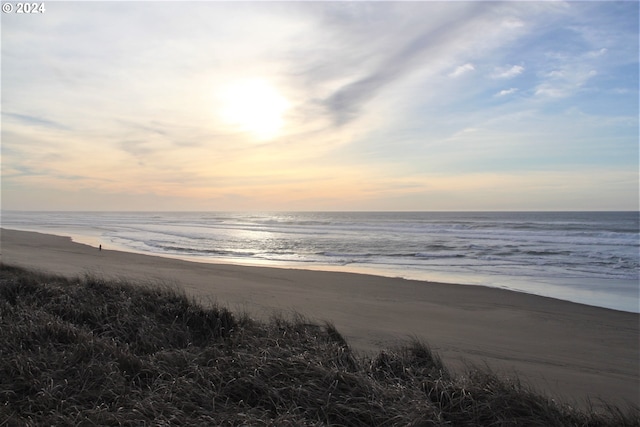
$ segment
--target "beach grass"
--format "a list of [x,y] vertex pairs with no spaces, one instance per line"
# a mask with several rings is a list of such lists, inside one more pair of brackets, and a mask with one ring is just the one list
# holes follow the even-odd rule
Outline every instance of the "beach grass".
[[107,425],[396,426],[412,425],[499,426],[640,426],[640,412],[637,407],[620,408],[605,404],[585,410],[548,398],[515,379],[508,379],[486,369],[470,369],[462,373],[451,373],[443,362],[425,343],[415,340],[366,358],[356,355],[332,323],[316,324],[300,316],[275,316],[268,322],[253,321],[246,313],[233,313],[223,307],[195,302],[177,287],[147,285],[121,280],[106,280],[92,276],[70,279],[3,265],[0,269],[0,426],[27,425]]

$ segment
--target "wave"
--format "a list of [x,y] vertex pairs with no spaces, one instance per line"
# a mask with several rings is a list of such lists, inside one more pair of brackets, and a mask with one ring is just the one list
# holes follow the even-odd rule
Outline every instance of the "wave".
[[249,251],[242,251],[219,249],[205,249],[184,247],[163,245],[155,245],[155,247],[167,252],[183,253],[193,255],[200,255],[204,256],[211,255],[220,256],[243,257],[252,257],[256,255],[256,253]]
[[384,266],[402,273],[406,269],[426,272],[461,270],[504,277],[537,275],[542,276],[597,278],[616,277],[637,278],[640,241],[637,213],[386,213],[347,212],[273,213],[220,213],[213,212],[167,213],[22,213],[3,212],[3,226],[14,226],[63,233],[67,230],[74,234],[87,230],[117,244],[140,251],[221,259],[240,258],[334,265],[350,263]]

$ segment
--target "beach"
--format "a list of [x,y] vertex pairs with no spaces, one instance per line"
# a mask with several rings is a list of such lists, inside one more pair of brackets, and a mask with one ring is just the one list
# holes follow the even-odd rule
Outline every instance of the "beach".
[[489,367],[508,376],[516,374],[525,382],[554,397],[581,405],[588,399],[622,405],[640,401],[639,350],[639,315],[506,290],[476,286],[453,285],[351,273],[189,262],[176,259],[111,250],[72,242],[70,238],[44,234],[3,229],[0,236],[2,263],[68,276],[96,275],[103,277],[177,286],[204,303],[215,302],[237,312],[245,311],[254,318],[265,319],[276,313],[286,315],[298,313],[316,322],[328,321],[334,324],[354,349],[365,356],[416,337],[428,343],[451,368],[460,369],[470,364]]

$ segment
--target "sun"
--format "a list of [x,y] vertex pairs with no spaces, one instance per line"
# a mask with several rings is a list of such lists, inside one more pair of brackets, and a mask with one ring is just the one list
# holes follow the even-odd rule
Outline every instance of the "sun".
[[265,80],[261,79],[248,79],[234,82],[228,85],[221,91],[219,100],[221,104],[220,115],[225,122],[251,135],[256,139],[262,141],[271,140],[278,135],[283,125],[283,116],[289,105],[287,99],[278,92],[275,87]]

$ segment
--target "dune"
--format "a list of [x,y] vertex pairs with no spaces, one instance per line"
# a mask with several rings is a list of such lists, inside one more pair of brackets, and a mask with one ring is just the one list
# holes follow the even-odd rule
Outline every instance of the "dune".
[[639,335],[640,315],[494,288],[426,282],[351,273],[191,262],[170,258],[117,251],[75,243],[70,238],[39,233],[2,229],[0,237],[2,263],[71,277],[88,275],[176,285],[203,302],[214,301],[236,311],[245,311],[255,318],[265,319],[275,314],[299,313],[315,321],[331,321],[357,352],[364,356],[415,337],[429,344],[451,369],[460,370],[471,364],[486,366],[505,376],[516,376],[550,396],[579,404],[600,399],[616,405],[640,402]]

